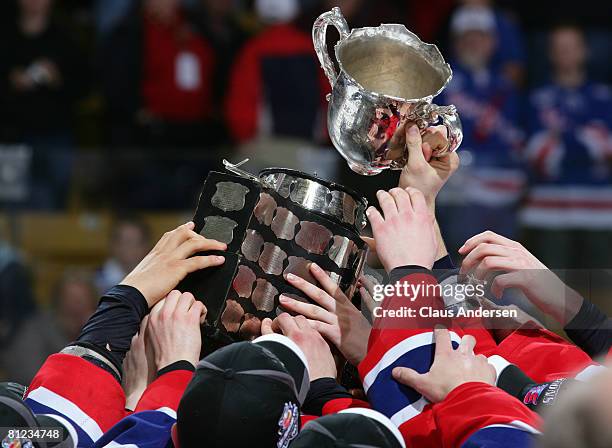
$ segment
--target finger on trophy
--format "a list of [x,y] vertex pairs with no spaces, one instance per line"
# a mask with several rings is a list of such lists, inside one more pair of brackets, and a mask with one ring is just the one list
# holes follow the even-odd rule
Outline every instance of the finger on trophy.
[[371,252],[376,252],[376,242],[374,238],[365,236],[361,236],[361,239],[366,243],[368,247]]
[[364,287],[363,286],[359,288],[359,292],[362,300],[362,304],[365,308],[366,309],[370,317],[370,321],[374,309],[377,305],[377,303],[373,298],[369,291]]
[[316,284],[316,280],[314,278],[310,273],[309,264],[310,266],[311,261],[307,259],[301,257],[293,256],[288,256],[288,265],[285,269],[282,276],[286,277],[288,273],[295,275],[303,279],[312,284]]
[[208,216],[204,218],[204,226],[201,232],[202,235],[209,239],[213,239],[224,243],[229,244],[233,241],[234,236],[233,231],[239,225],[235,221],[224,216],[214,216]]
[[432,155],[444,152],[448,147],[449,144],[447,136],[447,130],[445,126],[432,126],[427,128],[422,132],[423,142],[423,150],[425,158],[428,162],[431,159]]
[[[287,293],[283,293],[282,296],[289,298],[296,301],[308,304],[311,302],[307,299],[303,297],[296,294]],[[277,316],[283,313],[287,312],[290,314],[295,315],[296,313],[284,308],[280,302],[279,304],[276,308],[276,314]]]

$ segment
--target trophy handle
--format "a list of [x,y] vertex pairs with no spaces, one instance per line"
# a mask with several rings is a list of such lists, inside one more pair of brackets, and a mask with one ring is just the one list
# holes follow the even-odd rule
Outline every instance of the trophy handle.
[[450,152],[453,152],[457,150],[461,143],[463,138],[463,133],[461,121],[454,105],[443,106],[439,106],[435,104],[431,104],[431,108],[429,112],[431,121],[436,122],[439,120],[447,129],[448,146],[445,148],[436,152],[434,156],[438,157]]
[[314,47],[321,65],[333,89],[337,78],[337,74],[333,63],[327,51],[326,38],[326,33],[328,25],[333,25],[338,31],[340,35],[340,40],[344,39],[348,36],[350,31],[347,23],[341,12],[340,8],[335,7],[331,10],[320,15],[313,24],[312,36]]

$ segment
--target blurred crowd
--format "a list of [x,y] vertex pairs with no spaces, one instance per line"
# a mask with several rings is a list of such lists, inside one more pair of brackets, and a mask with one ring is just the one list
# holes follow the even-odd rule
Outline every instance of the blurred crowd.
[[[571,268],[609,267],[612,238],[612,103],[612,67],[607,56],[612,53],[611,4],[576,9],[574,1],[521,2],[482,0],[376,0],[91,0],[87,1],[11,0],[0,4],[0,203],[6,214],[25,210],[61,212],[99,207],[120,213],[126,210],[191,210],[207,171],[219,167],[221,158],[262,157],[264,165],[282,165],[317,173],[354,187],[372,200],[378,187],[398,183],[390,173],[366,180],[351,173],[329,143],[325,123],[326,95],[331,89],[320,68],[309,36],[313,20],[322,12],[339,5],[350,27],[375,26],[383,22],[402,22],[426,41],[439,44],[455,75],[436,103],[457,105],[466,134],[460,152],[462,166],[438,199],[438,220],[453,255],[469,236],[487,229],[524,242],[548,267]],[[139,219],[118,220],[110,238],[108,259],[95,273],[67,270],[49,300],[52,317],[38,310],[25,259],[0,237],[0,342],[17,333],[30,334],[33,327],[50,333],[35,345],[15,346],[13,354],[29,349],[35,364],[20,363],[23,373],[11,372],[15,379],[29,379],[44,357],[70,342],[95,307],[95,297],[123,278],[150,248],[151,232]],[[18,309],[4,306],[3,299],[17,296]],[[23,323],[8,312],[29,319]],[[329,34],[330,49],[337,36]]]
[[52,286],[49,297],[36,297],[29,265],[20,254],[5,244],[0,245],[0,334],[0,378],[4,377],[27,384],[49,354],[56,352],[78,336],[80,330],[95,309],[100,295],[119,283],[142,259],[151,248],[151,228],[141,219],[134,216],[123,216],[118,218],[112,227],[108,244],[108,257],[96,270],[83,266],[67,266]]

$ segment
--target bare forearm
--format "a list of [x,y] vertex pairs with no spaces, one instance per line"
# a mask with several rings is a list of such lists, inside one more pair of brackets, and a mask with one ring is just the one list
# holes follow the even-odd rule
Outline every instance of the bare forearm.
[[438,260],[448,255],[448,251],[445,245],[441,232],[440,228],[436,219],[434,226],[435,226],[436,237],[438,242],[438,248],[437,253],[435,259]]
[[436,213],[435,200],[435,196],[432,200],[428,200],[428,205],[434,217],[436,217],[434,225],[435,229],[435,232],[438,244],[438,249],[436,255],[435,260],[438,260],[448,255],[448,251],[443,238],[440,227],[437,220]]

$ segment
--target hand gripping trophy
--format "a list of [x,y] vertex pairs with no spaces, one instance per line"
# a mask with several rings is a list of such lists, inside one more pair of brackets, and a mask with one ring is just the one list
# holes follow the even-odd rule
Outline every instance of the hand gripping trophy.
[[[405,146],[404,131],[407,123],[416,123],[422,131],[430,125],[443,124],[447,128],[449,145],[433,154],[434,158],[456,150],[462,141],[461,123],[454,105],[440,106],[432,103],[433,98],[443,90],[452,78],[452,71],[435,45],[425,43],[401,24],[383,24],[377,27],[367,27],[350,30],[338,7],[318,17],[313,26],[313,43],[319,59],[332,87],[332,92],[329,97],[328,129],[332,142],[354,172],[363,175],[376,175],[386,169],[400,170],[406,165],[408,154]],[[326,48],[326,29],[331,24],[339,31],[340,39],[334,47],[340,73],[337,73]]]

